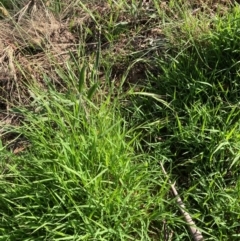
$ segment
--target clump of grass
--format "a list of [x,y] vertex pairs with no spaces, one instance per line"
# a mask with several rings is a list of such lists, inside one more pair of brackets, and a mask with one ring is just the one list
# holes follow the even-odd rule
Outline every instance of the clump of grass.
[[153,237],[163,237],[161,230],[165,227],[168,219],[176,221],[173,226],[181,223],[180,218],[174,217],[174,213],[166,212],[172,205],[167,200],[169,186],[158,165],[158,160],[135,155],[131,144],[134,140],[125,141],[130,132],[125,127],[125,123],[117,110],[119,106],[114,102],[110,102],[110,98],[106,98],[98,105],[94,104],[88,97],[88,92],[84,85],[84,69],[80,70],[81,81],[77,84],[72,84],[70,79],[63,79],[68,85],[69,92],[65,93],[59,93],[47,78],[45,79],[48,89],[44,91],[36,87],[29,86],[33,100],[30,109],[18,108],[13,109],[14,113],[21,114],[24,120],[21,126],[11,130],[26,139],[28,143],[28,149],[17,155],[10,154],[4,146],[1,156],[1,165],[3,169],[0,182],[1,197],[0,202],[0,208],[2,215],[0,233],[1,240],[44,240],[48,239],[61,240],[149,240]]

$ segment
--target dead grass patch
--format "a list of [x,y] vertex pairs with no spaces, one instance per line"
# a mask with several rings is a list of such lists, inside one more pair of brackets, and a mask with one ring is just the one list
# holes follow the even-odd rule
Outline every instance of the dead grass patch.
[[9,103],[15,104],[19,103],[21,104],[25,103],[26,93],[17,93],[17,89],[22,88],[26,88],[25,83],[33,79],[34,79],[39,83],[43,83],[42,79],[44,73],[57,81],[54,64],[62,65],[69,59],[69,51],[73,51],[77,49],[75,36],[69,31],[67,23],[58,21],[50,11],[43,5],[33,6],[30,12],[23,8],[18,14],[18,20],[5,20],[0,22],[0,44],[1,48],[0,55],[0,75],[2,94],[2,99],[9,100]]

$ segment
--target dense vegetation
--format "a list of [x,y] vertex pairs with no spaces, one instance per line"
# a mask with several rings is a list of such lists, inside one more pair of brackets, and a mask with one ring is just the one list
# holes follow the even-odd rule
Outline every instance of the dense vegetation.
[[[47,50],[47,44],[31,45],[21,48],[23,57],[46,62],[45,72],[31,72],[19,59],[15,60],[18,83],[14,78],[12,95],[1,96],[0,145],[1,174],[0,179],[0,240],[163,240],[194,240],[189,231],[189,225],[183,218],[169,184],[174,182],[188,212],[206,240],[240,240],[240,121],[240,10],[239,5],[223,1],[217,8],[215,4],[185,1],[150,1],[141,5],[138,1],[95,1],[59,1],[44,1],[46,5],[36,5],[39,9],[44,6],[68,28],[61,31],[69,31],[79,41],[65,51],[70,57],[62,62]],[[5,6],[12,17],[26,5],[29,1],[11,1],[12,5]],[[0,56],[2,69],[5,60],[1,51]],[[12,18],[6,20],[4,16],[2,22],[17,21]],[[19,58],[17,43],[14,57]],[[1,94],[8,87],[1,85]],[[161,167],[165,167],[167,175]],[[18,22],[13,25],[18,28]]]

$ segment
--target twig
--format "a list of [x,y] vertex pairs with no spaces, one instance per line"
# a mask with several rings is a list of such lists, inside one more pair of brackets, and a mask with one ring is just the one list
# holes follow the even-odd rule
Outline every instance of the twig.
[[[177,199],[177,202],[179,206],[180,210],[184,217],[189,227],[189,229],[194,241],[204,241],[202,234],[198,228],[197,230],[197,228],[194,221],[192,219],[188,212],[187,212],[184,204],[177,191],[175,187],[175,185],[170,182],[171,188],[172,191],[174,195]],[[162,164],[163,163],[160,163],[163,171],[166,176],[168,177],[168,176]]]

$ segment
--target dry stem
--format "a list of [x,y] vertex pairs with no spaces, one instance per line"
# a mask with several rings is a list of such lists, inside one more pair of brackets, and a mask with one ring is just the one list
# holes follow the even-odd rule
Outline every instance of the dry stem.
[[[180,210],[184,217],[189,227],[189,229],[194,241],[204,241],[204,239],[201,232],[200,231],[196,226],[194,221],[192,219],[188,212],[187,212],[184,204],[177,191],[175,187],[175,185],[170,182],[171,188],[174,195],[177,198],[177,202],[179,206]],[[163,171],[166,176],[168,176],[162,164],[161,162],[161,166]]]

